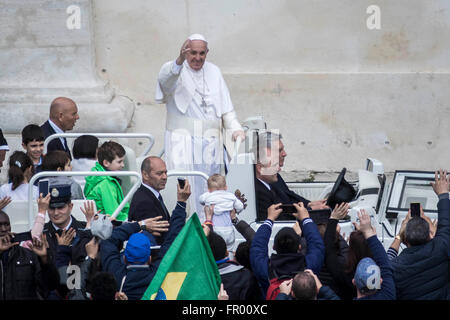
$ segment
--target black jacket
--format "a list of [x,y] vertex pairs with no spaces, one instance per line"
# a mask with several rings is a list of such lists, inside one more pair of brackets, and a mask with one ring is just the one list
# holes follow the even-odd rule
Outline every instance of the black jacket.
[[218,265],[219,272],[221,276],[222,282],[224,286],[224,289],[227,293],[229,297],[229,300],[264,300],[256,279],[254,275],[251,271],[244,267],[238,264],[233,261],[228,261]]
[[[273,189],[269,190],[259,179],[255,178],[255,193],[256,199],[257,217],[257,221],[265,221],[267,218],[267,210],[272,204],[282,203],[282,200],[278,196]],[[277,220],[294,220],[296,219],[292,214],[281,213]]]
[[[132,199],[130,204],[130,208],[128,214],[128,221],[138,221],[159,216],[163,216],[162,220],[170,221],[170,217],[166,211],[163,208],[160,202],[156,197],[153,192],[143,185],[141,185],[135,193]],[[164,237],[162,236],[155,236],[155,239],[158,245],[162,244]]]
[[405,248],[398,257],[391,261],[394,271],[394,278],[398,300],[435,300],[447,298],[448,282],[448,261],[450,224],[450,201],[447,194],[439,195],[438,210],[438,221],[437,230],[434,238],[426,244]]
[[[72,160],[71,152],[70,151],[69,147],[66,149],[62,143],[61,142],[59,138],[55,138],[57,139],[54,139],[48,144],[47,148],[47,152],[55,150],[60,150],[66,152],[69,156],[70,160]],[[56,133],[50,124],[48,120],[42,125],[41,124],[42,131],[43,129],[45,139],[50,136]],[[66,143],[67,145],[67,140]]]
[[280,174],[277,174],[278,179],[277,182],[270,184],[271,187],[283,204],[290,204],[294,203],[303,202],[305,208],[307,207],[310,201],[302,197],[289,189],[287,185],[283,179]]
[[45,299],[50,291],[57,287],[58,281],[58,274],[56,268],[50,263],[43,265],[37,255],[30,250],[17,245],[2,253],[0,261],[0,300],[28,300]]
[[[344,249],[346,257],[344,258],[340,250],[336,247],[335,239],[336,241],[336,227],[339,220],[333,219],[329,219],[327,225],[324,237],[325,251],[325,263],[328,281],[329,279],[328,285],[331,285],[332,289],[344,300],[350,300],[356,297],[356,287],[352,284],[353,274],[346,272],[347,260],[349,248]],[[328,275],[332,276],[328,279]]]

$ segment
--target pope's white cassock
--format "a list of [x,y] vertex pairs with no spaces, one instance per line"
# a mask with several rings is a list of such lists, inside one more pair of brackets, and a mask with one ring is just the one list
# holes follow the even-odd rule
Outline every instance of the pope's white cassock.
[[[243,129],[237,119],[228,89],[219,68],[213,64],[205,61],[201,70],[193,70],[185,59],[182,65],[177,65],[175,61],[169,61],[162,66],[159,75],[155,98],[158,103],[166,103],[167,111],[165,139],[165,161],[168,169],[203,171],[209,176],[215,173],[224,174],[224,165],[229,157],[224,153],[223,134],[222,129],[232,132]],[[206,182],[202,177],[188,178],[191,185],[191,195],[189,204],[192,212],[196,211],[201,221],[204,221],[204,211],[198,200],[201,194],[207,191]]]

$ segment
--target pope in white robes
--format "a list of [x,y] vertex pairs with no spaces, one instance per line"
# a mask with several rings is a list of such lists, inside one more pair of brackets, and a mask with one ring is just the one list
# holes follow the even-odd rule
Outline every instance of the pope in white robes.
[[[157,102],[166,104],[167,110],[165,137],[165,160],[168,170],[191,170],[204,172],[209,176],[216,173],[224,174],[224,166],[228,159],[224,146],[224,131],[231,132],[233,142],[239,137],[244,140],[245,134],[237,118],[226,83],[219,68],[213,64],[205,61],[208,51],[208,45],[206,40],[201,34],[193,34],[184,43],[176,60],[165,63],[162,67],[159,74],[155,97]],[[196,211],[201,221],[204,220],[203,206],[199,203],[198,197],[207,191],[206,181],[199,177],[189,178],[191,186],[190,208],[192,212]]]

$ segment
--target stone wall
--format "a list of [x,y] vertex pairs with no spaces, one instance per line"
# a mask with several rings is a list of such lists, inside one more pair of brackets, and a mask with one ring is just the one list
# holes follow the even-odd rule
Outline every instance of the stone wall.
[[[25,66],[28,43],[40,45],[40,38],[60,51],[67,47],[59,38],[52,39],[44,35],[52,29],[43,27],[34,40],[29,34],[25,18],[39,19],[39,13],[73,4],[81,6],[81,20],[89,14],[92,20],[87,36],[93,35],[87,52],[77,51],[77,62],[87,58],[92,67],[90,78],[113,90],[115,95],[133,101],[127,121],[118,121],[122,131],[152,133],[157,139],[151,154],[156,154],[161,150],[165,120],[165,107],[153,102],[157,75],[162,64],[176,57],[185,38],[192,33],[203,33],[209,42],[208,60],[220,67],[228,84],[235,107],[241,121],[250,116],[263,115],[270,128],[279,129],[283,134],[288,156],[284,170],[291,176],[310,171],[338,171],[345,166],[351,172],[363,167],[367,156],[383,161],[386,172],[398,169],[433,170],[447,165],[450,154],[450,140],[447,136],[450,114],[449,95],[450,75],[450,2],[446,0],[358,0],[245,0],[178,0],[158,1],[148,0],[40,1],[43,5],[30,12],[30,1],[0,0],[2,14],[18,6],[23,8],[9,19],[1,20],[0,30],[15,30],[13,34],[0,31],[0,97],[10,94],[11,72]],[[107,131],[112,128],[95,127],[99,122],[85,109],[75,131]],[[1,127],[12,126],[8,136],[14,142],[20,122],[10,122],[0,99]],[[366,11],[371,4],[379,7],[380,29],[369,29],[367,22],[376,22],[373,11]],[[61,62],[44,64],[41,72],[56,73],[65,65]],[[129,145],[141,151],[141,141],[130,141]],[[33,101],[33,95],[19,90],[17,94],[27,96],[28,101]],[[63,18],[52,21],[62,24],[69,15],[63,11]],[[79,36],[73,36],[70,43],[76,43]],[[21,89],[22,81],[13,84]],[[64,29],[63,34],[76,35]],[[83,25],[77,32],[86,32]]]

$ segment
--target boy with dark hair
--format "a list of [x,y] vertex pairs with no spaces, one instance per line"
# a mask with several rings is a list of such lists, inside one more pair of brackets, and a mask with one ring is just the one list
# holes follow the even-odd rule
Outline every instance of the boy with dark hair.
[[[71,161],[69,156],[66,152],[59,150],[54,150],[47,153],[43,158],[41,167],[41,171],[72,171]],[[71,188],[72,200],[84,199],[83,192],[81,186],[70,177],[68,176],[61,176],[59,177],[47,177],[42,179],[48,179],[51,184],[69,184]],[[37,185],[40,179],[39,179],[34,183]]]
[[[94,200],[98,210],[101,210],[101,213],[108,215],[112,215],[124,198],[123,192],[120,179],[118,177],[108,176],[89,176],[85,178],[86,182],[84,192],[86,199]],[[125,149],[118,143],[111,141],[107,141],[100,146],[98,150],[98,161],[91,171],[96,171],[100,172],[109,171],[120,171],[124,166]],[[129,208],[129,203],[126,204],[116,218],[117,220],[122,221],[127,220]]]
[[33,163],[34,169],[34,173],[38,173],[38,172],[42,171],[42,159],[44,147],[44,133],[40,126],[33,124],[29,124],[23,128],[22,133],[22,147],[26,150],[26,154],[29,156]]

